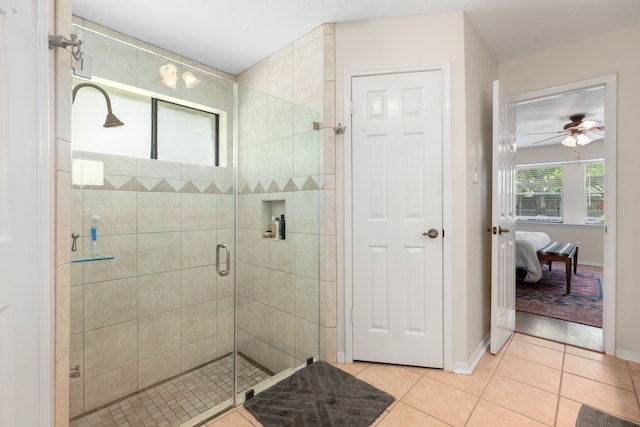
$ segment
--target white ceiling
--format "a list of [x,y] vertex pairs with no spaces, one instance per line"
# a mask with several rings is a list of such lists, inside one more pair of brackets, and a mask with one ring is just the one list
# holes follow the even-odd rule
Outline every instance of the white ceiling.
[[[464,11],[498,62],[505,61],[630,25],[640,23],[640,0],[270,0],[72,0],[74,14],[228,73],[236,75],[323,23],[358,21],[410,15]],[[530,135],[526,133],[560,131],[572,114],[585,113],[589,120],[603,121],[603,91],[587,91],[539,101],[518,106],[517,135],[520,149],[554,134]],[[563,139],[559,137],[533,145],[538,146],[559,142]]]
[[577,114],[585,114],[585,120],[597,121],[597,126],[604,126],[604,131],[590,132],[586,136],[595,141],[605,136],[606,126],[604,119],[604,99],[605,91],[604,86],[594,88],[567,93],[560,95],[518,104],[516,108],[516,138],[518,149],[555,144],[559,144],[567,135],[561,135],[564,125],[570,122],[569,116]]
[[236,75],[322,23],[358,21],[400,16],[465,11],[497,61],[503,61],[640,22],[640,0],[300,0],[111,0],[107,1],[85,0],[72,0],[74,14],[133,37],[143,40],[228,73]]

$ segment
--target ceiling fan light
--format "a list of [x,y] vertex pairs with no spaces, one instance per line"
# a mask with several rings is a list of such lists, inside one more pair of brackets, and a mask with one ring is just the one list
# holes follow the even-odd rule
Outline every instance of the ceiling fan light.
[[568,147],[576,147],[577,143],[577,141],[575,137],[571,135],[568,135],[561,143],[564,145]]
[[598,122],[590,120],[586,120],[581,123],[580,127],[584,129],[590,129],[597,125]]
[[576,139],[577,144],[581,146],[583,146],[588,144],[593,141],[590,138],[584,134],[579,134]]

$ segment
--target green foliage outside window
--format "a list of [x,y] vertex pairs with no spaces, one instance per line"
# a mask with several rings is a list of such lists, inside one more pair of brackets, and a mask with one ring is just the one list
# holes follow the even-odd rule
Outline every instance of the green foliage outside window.
[[517,195],[516,214],[519,221],[533,221],[562,222],[563,178],[563,167],[545,167],[543,168],[519,169],[516,172],[516,187]]
[[600,224],[604,223],[604,215],[605,211],[604,202],[604,196],[605,192],[604,185],[604,163],[594,163],[592,164],[587,164],[585,170],[585,223],[590,224]]

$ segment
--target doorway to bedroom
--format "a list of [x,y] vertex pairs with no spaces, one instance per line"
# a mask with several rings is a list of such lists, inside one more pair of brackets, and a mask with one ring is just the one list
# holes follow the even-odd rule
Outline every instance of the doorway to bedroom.
[[[555,93],[531,98],[519,102],[516,107],[517,146],[516,159],[516,267],[516,331],[527,334],[597,351],[604,351],[603,322],[604,298],[603,290],[605,259],[605,169],[607,130],[605,123],[606,84],[595,85],[571,90],[561,89]],[[553,243],[563,243],[553,247]]]

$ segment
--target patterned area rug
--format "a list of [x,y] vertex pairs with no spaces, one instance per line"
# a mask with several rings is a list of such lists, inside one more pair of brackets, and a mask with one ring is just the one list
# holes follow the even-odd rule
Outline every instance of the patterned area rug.
[[244,406],[250,412],[266,427],[278,426],[307,427],[323,426],[332,427],[342,426],[349,427],[369,426],[384,410],[394,400],[392,396],[325,362],[318,361],[304,368],[245,402]]
[[572,275],[571,284],[571,295],[565,295],[566,289],[566,275],[564,269],[554,269],[550,272],[543,266],[543,277],[536,283],[530,283],[522,281],[517,281],[516,288],[516,310],[539,315],[602,328],[602,290],[600,277],[587,269],[578,269],[578,274]]

